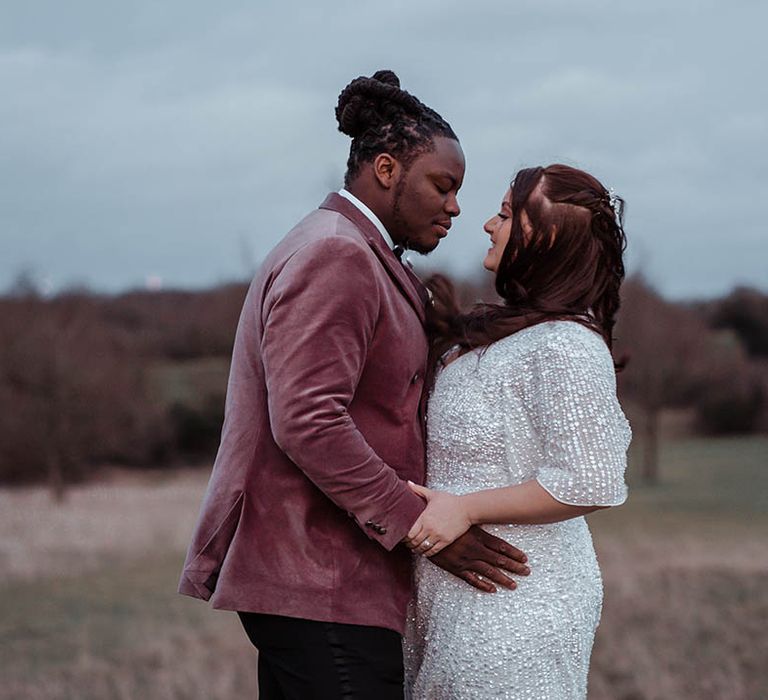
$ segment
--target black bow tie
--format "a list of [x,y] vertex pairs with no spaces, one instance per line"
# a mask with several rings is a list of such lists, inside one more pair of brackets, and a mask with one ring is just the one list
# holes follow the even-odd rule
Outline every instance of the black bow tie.
[[399,261],[402,262],[402,257],[405,251],[405,248],[401,245],[397,245],[393,248],[393,252]]

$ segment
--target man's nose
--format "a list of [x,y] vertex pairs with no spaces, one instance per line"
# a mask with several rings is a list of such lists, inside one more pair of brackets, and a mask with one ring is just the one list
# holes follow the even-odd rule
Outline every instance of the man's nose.
[[457,217],[460,213],[460,207],[457,198],[455,194],[451,194],[448,198],[446,202],[445,209],[446,213],[453,217]]

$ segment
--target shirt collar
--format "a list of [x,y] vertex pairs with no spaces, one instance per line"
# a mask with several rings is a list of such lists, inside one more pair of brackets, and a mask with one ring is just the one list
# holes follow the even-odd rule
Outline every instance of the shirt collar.
[[380,220],[369,207],[347,190],[343,188],[337,193],[348,200],[360,210],[376,227],[386,241],[390,248],[396,247],[390,235]]

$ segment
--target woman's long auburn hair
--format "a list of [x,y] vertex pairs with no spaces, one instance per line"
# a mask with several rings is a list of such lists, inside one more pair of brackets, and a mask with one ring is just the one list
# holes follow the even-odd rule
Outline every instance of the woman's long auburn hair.
[[[503,304],[479,304],[468,314],[460,313],[452,285],[444,276],[436,275],[427,282],[434,298],[427,314],[427,329],[430,340],[430,357],[434,366],[450,348],[458,345],[462,351],[483,347],[532,325],[551,320],[574,320],[600,333],[611,350],[615,317],[620,305],[619,290],[625,274],[623,261],[626,239],[623,227],[624,201],[610,194],[596,178],[586,172],[566,165],[554,165],[524,169],[518,172],[511,185],[512,226],[509,240],[502,254],[496,274],[495,286]],[[525,233],[522,223],[522,211],[527,214],[532,229]]]

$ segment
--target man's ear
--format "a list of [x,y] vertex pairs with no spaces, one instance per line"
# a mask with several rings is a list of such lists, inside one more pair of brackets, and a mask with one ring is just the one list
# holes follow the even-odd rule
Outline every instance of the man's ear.
[[399,177],[401,168],[399,161],[388,153],[382,153],[377,156],[373,163],[373,170],[375,178],[382,187],[387,190],[393,187]]

